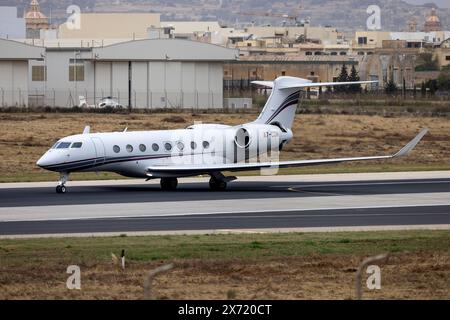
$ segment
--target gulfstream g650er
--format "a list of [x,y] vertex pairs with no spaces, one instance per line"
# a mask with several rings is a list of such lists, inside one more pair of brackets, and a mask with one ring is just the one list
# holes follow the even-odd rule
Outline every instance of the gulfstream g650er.
[[55,190],[59,193],[66,193],[65,185],[71,172],[98,172],[103,171],[114,172],[130,178],[161,179],[161,187],[165,190],[177,189],[178,182],[177,178],[201,175],[210,175],[210,188],[214,190],[224,190],[229,182],[234,181],[236,177],[225,176],[222,172],[233,172],[292,167],[296,167],[356,161],[387,159],[408,155],[427,132],[425,128],[414,139],[398,152],[392,155],[363,157],[290,161],[279,161],[273,157],[293,138],[292,127],[301,91],[309,88],[373,83],[369,81],[329,83],[314,83],[305,79],[289,77],[280,77],[273,82],[256,80],[255,84],[271,88],[272,92],[262,112],[255,121],[237,126],[210,124],[197,124],[181,130],[131,132],[91,133],[88,126],[82,135],[69,136],[60,140],[38,160],[37,165],[45,169],[61,173],[61,178]]

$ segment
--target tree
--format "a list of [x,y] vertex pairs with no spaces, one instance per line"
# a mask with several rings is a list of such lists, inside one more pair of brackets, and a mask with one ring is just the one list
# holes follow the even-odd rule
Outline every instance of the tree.
[[[348,81],[353,82],[361,81],[360,80],[360,78],[356,69],[354,65],[352,65],[350,76],[348,77]],[[349,92],[356,93],[360,93],[361,91],[361,85],[359,84],[349,85]]]
[[[339,75],[337,79],[337,82],[347,82],[349,81],[349,77],[347,67],[345,63],[343,63],[340,74]],[[336,92],[348,92],[348,86],[344,86],[340,85],[341,86],[336,86],[335,89]]]
[[444,67],[443,70],[438,77],[437,81],[438,87],[441,90],[450,90],[450,69],[446,70]]
[[388,94],[396,94],[396,93],[398,89],[394,81],[392,79],[388,81],[385,87],[385,92]]
[[421,53],[418,58],[417,63],[415,70],[416,71],[438,71],[439,69],[439,65],[437,60],[433,55],[432,53],[424,52],[426,53]]
[[424,98],[426,97],[426,87],[425,82],[422,82],[421,87],[421,97]]

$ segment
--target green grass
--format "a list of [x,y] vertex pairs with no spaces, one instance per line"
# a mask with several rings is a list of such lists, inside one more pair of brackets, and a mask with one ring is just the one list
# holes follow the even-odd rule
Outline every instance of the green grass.
[[120,254],[121,250],[125,248],[128,261],[134,263],[142,263],[154,261],[168,261],[190,259],[210,259],[227,260],[266,257],[279,257],[302,256],[321,254],[351,255],[370,255],[388,252],[448,252],[450,247],[450,231],[384,231],[382,232],[325,233],[235,234],[199,235],[127,237],[90,238],[38,239],[8,239],[0,240],[0,259],[2,267],[10,267],[23,264],[31,267],[38,266],[73,263],[90,266],[100,263],[111,261],[111,253]]

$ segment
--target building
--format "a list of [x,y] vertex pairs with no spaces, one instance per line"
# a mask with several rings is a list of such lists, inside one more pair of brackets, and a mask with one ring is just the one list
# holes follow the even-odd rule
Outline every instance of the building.
[[442,28],[440,20],[438,16],[435,8],[433,8],[430,13],[426,19],[424,26],[424,30],[425,32],[442,31]]
[[20,93],[22,100],[4,99],[2,106],[16,105],[27,106],[72,107],[79,105],[80,96],[86,97],[88,105],[96,105],[103,97],[114,97],[123,107],[152,109],[167,108],[223,108],[223,62],[236,60],[238,56],[237,51],[210,44],[178,39],[147,39],[118,43],[107,46],[87,47],[49,46],[45,48],[32,46],[17,42],[2,40],[0,44],[0,60],[5,71],[0,73],[0,92],[10,92],[14,98]]
[[25,19],[21,18],[18,18],[17,9],[16,7],[0,7],[0,38],[7,39],[21,39],[25,38],[26,32],[25,34],[26,27],[25,23]]
[[42,59],[46,50],[41,47],[36,47],[13,41],[4,39],[0,39],[0,107],[7,107],[13,106],[20,107],[27,107],[29,98],[28,94],[29,90],[29,77],[30,61]]
[[50,30],[50,25],[49,20],[46,15],[41,12],[39,4],[37,0],[32,0],[30,4],[29,10],[25,13],[24,18],[26,22],[26,37],[32,39],[36,38],[39,39],[40,37],[41,30]]
[[152,28],[160,28],[160,14],[154,13],[80,13],[80,23],[79,28],[74,28],[66,23],[59,26],[58,37],[61,39],[82,39],[86,41],[108,39],[120,39],[135,40],[148,38],[148,30]]
[[250,87],[250,82],[257,80],[272,80],[280,76],[288,76],[299,77],[309,79],[315,82],[331,82],[336,80],[344,63],[350,67],[354,64],[357,68],[359,63],[358,58],[345,56],[304,56],[302,55],[292,56],[264,55],[262,56],[254,56],[242,57],[237,61],[231,62],[225,65],[224,72],[225,88],[230,89],[246,89]]

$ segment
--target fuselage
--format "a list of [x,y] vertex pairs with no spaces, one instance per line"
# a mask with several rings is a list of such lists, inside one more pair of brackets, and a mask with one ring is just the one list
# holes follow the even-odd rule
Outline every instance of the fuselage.
[[73,135],[61,139],[38,160],[37,165],[51,171],[68,173],[77,172],[114,172],[127,177],[144,178],[148,177],[146,170],[149,166],[194,165],[229,164],[263,156],[278,150],[292,139],[292,131],[275,125],[249,123],[241,126],[211,125],[205,124],[195,125],[186,129],[176,130],[101,133]]

